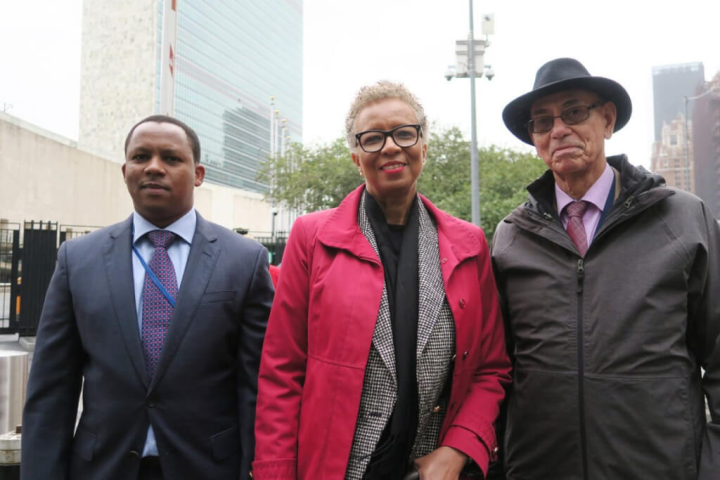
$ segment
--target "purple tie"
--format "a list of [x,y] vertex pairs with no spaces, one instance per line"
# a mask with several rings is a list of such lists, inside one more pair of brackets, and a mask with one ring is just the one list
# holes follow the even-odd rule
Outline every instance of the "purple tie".
[[576,246],[581,256],[584,257],[588,247],[588,240],[583,221],[583,217],[589,204],[585,201],[574,201],[566,206],[565,210],[569,218],[567,226],[567,231],[571,239]]
[[[146,272],[142,293],[142,340],[148,376],[152,378],[155,372],[173,312],[173,307]],[[148,237],[155,249],[148,266],[174,300],[177,295],[177,277],[172,263],[166,250],[176,237],[174,233],[162,230],[155,230],[148,233]]]

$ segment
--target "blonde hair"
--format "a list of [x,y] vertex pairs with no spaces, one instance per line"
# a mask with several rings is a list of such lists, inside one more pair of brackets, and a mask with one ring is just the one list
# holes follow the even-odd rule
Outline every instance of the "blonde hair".
[[423,142],[427,143],[429,134],[427,118],[423,108],[417,97],[410,92],[402,83],[395,83],[385,80],[381,80],[375,84],[362,87],[358,92],[354,100],[351,105],[345,121],[346,139],[351,150],[355,151],[357,147],[357,143],[355,137],[355,123],[358,113],[369,103],[389,98],[396,98],[408,104],[415,111],[418,123],[422,129]]

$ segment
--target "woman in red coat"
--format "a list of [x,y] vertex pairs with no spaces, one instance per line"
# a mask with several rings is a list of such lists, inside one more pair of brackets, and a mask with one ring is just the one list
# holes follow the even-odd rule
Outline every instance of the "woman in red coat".
[[255,480],[276,479],[400,479],[416,469],[422,480],[455,479],[472,467],[485,473],[496,452],[495,421],[510,369],[487,245],[482,230],[445,213],[417,193],[417,180],[425,164],[427,149],[427,119],[420,103],[403,85],[383,82],[361,89],[351,107],[345,126],[355,168],[366,181],[336,208],[303,216],[295,222],[283,258],[283,281],[276,293],[265,340],[259,378],[254,473]]

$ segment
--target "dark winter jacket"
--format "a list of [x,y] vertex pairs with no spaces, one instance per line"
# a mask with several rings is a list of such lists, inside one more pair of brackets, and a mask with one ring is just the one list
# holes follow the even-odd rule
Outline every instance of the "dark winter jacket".
[[[492,255],[506,321],[510,352],[514,363],[514,385],[508,395],[504,461],[507,480],[703,480],[720,479],[720,227],[706,207],[693,195],[665,186],[662,178],[632,167],[625,156],[608,157],[609,164],[620,174],[620,188],[611,210],[607,212],[584,258],[580,256],[555,211],[554,180],[550,171],[528,187],[529,201],[512,212],[497,228]],[[712,421],[706,421],[703,391],[708,398]]]

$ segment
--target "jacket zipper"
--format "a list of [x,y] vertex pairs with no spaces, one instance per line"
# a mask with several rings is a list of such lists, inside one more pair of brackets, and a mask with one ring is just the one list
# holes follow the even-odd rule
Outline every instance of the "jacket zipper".
[[582,457],[583,475],[584,480],[588,480],[587,449],[584,395],[584,350],[583,305],[584,275],[585,272],[584,261],[581,257],[577,263],[577,301],[578,305],[577,316],[577,353],[578,375],[578,401],[579,411],[580,433]]
[[[581,450],[582,457],[583,479],[588,480],[588,462],[584,395],[584,353],[583,306],[584,276],[585,272],[584,261],[581,257],[577,263],[577,285],[576,290],[578,303],[577,318],[577,352],[578,374],[578,392]],[[633,216],[624,217],[620,214],[612,215],[613,211],[594,240],[595,241],[618,224]],[[556,225],[554,216],[547,212],[535,210],[527,207],[524,211],[528,213],[530,218],[538,217],[548,222],[551,228]],[[649,192],[643,192],[639,196],[631,195],[623,202],[624,213],[628,212],[640,197],[644,196]],[[667,197],[664,196],[646,206],[648,208]],[[644,208],[635,212],[635,216],[646,209]],[[523,227],[518,225],[519,228],[526,229]]]

